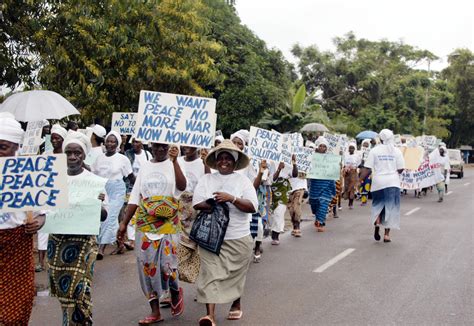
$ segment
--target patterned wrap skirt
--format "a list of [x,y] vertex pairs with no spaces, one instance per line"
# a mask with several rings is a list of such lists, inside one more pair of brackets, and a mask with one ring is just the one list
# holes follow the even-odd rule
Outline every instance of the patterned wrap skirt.
[[137,230],[136,235],[136,242],[135,251],[140,284],[143,292],[149,301],[151,301],[159,298],[163,292],[171,289],[179,291],[177,247],[180,239],[180,234],[162,234],[158,240],[152,240],[151,237],[158,235],[154,234],[147,236],[147,234]]
[[50,234],[48,244],[48,262],[50,267],[48,272],[51,296],[57,297],[61,305],[63,314],[62,325],[88,325],[92,324],[92,315],[91,288],[95,262],[98,251],[98,247],[96,237],[91,235],[64,235]]
[[100,232],[98,239],[99,244],[113,244],[116,240],[116,236],[119,225],[118,218],[124,203],[126,194],[126,189],[125,184],[123,180],[109,180],[106,185],[106,192],[109,200],[108,215],[106,220],[101,223]]
[[10,229],[0,230],[0,325],[27,325],[31,314],[35,292],[34,281],[33,237],[31,234],[26,234],[24,225],[16,228]]
[[368,176],[364,179],[360,187],[359,191],[361,195],[361,201],[362,203],[366,203],[368,200],[368,196],[371,189],[372,178],[371,171]]
[[400,189],[397,187],[389,187],[372,192],[372,195],[371,224],[373,225],[380,214],[380,218],[381,224],[384,228],[396,229],[400,229]]
[[355,199],[356,188],[358,184],[358,174],[356,169],[350,169],[352,170],[347,170],[344,175],[344,189],[343,198],[346,200],[351,199],[351,200]]

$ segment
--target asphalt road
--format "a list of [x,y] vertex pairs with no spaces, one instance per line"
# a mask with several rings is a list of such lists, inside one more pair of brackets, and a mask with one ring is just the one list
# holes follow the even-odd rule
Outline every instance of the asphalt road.
[[[305,207],[305,217],[309,220],[303,223],[303,238],[292,238],[287,231],[282,237],[281,246],[272,246],[266,239],[261,264],[251,264],[242,301],[244,314],[241,321],[226,321],[229,305],[219,305],[217,309],[217,324],[223,325],[474,325],[473,308],[473,248],[474,168],[466,169],[464,179],[451,179],[450,190],[443,203],[437,203],[436,190],[421,199],[414,198],[412,191],[401,199],[401,230],[391,232],[392,243],[374,242],[370,220],[370,206],[361,208],[358,202],[354,210],[348,210],[346,201],[338,219],[328,218],[327,232],[317,233],[310,218],[309,207]],[[123,256],[106,256],[104,261],[97,262],[93,288],[94,318],[96,325],[137,325],[138,320],[149,313],[149,307],[139,287],[134,256],[131,251]],[[172,318],[168,308],[162,310],[166,325],[197,325],[197,320],[205,314],[205,307],[193,301],[195,290],[193,285],[183,284],[185,291],[185,313],[178,318]],[[38,296],[36,300],[30,325],[60,325],[61,315],[58,299]],[[46,273],[37,274],[37,283],[40,288],[46,284]]]

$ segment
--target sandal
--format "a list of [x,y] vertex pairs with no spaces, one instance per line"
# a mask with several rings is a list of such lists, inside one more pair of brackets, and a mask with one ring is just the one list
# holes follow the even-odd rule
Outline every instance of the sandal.
[[209,316],[205,316],[199,319],[199,325],[202,326],[216,326],[216,324]]
[[175,305],[174,306],[172,302],[171,305],[171,314],[175,317],[181,315],[184,311],[184,300],[183,289],[181,288],[179,288],[179,296],[178,303]]
[[280,241],[278,240],[272,240],[271,244],[274,245],[279,245],[280,243]]
[[152,316],[148,316],[143,319],[139,321],[139,325],[149,325],[154,324],[165,320],[160,316],[158,317]]
[[388,243],[392,241],[391,240],[388,236],[384,236],[384,240],[383,241],[384,243]]
[[229,311],[229,313],[227,319],[230,320],[239,320],[241,319],[243,314],[242,310],[232,310],[234,311]]
[[117,247],[113,252],[112,251],[110,255],[120,255],[125,253],[124,246],[119,246],[121,247]]
[[302,233],[300,229],[296,229],[298,230],[295,230],[295,232],[294,236],[297,237],[301,237],[302,235]]
[[261,254],[257,255],[254,255],[254,259],[253,262],[255,263],[259,263],[261,259]]
[[39,264],[35,266],[35,272],[38,273],[44,271],[44,268],[40,265]]
[[134,250],[134,246],[131,244],[127,242],[125,243],[124,244],[125,248],[130,251],[133,251]]
[[96,259],[97,260],[103,260],[104,257],[102,253],[98,253]]
[[381,238],[379,232],[380,227],[379,226],[375,226],[374,233],[374,238],[376,241],[380,241]]

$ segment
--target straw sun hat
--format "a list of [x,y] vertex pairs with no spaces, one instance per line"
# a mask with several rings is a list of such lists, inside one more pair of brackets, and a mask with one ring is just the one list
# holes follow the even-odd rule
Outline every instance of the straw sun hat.
[[250,160],[249,157],[233,144],[231,140],[226,139],[222,143],[210,150],[207,156],[205,161],[207,166],[212,169],[217,170],[217,155],[222,152],[227,152],[237,158],[235,165],[235,170],[240,170],[246,168],[249,164]]

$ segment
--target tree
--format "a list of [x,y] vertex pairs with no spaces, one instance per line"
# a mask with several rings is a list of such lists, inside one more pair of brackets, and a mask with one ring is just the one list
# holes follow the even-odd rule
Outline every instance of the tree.
[[228,135],[233,131],[253,125],[261,118],[265,110],[270,111],[284,106],[287,94],[291,84],[291,67],[285,59],[280,51],[267,48],[265,42],[260,39],[245,26],[241,24],[240,20],[233,9],[224,2],[219,0],[205,0],[208,10],[206,16],[211,24],[209,36],[221,44],[225,50],[225,54],[215,61],[221,75],[224,79],[223,87],[211,87],[210,90],[217,100],[218,128]]
[[451,53],[448,57],[449,66],[443,70],[441,75],[446,81],[449,88],[452,92],[454,96],[454,101],[457,111],[449,128],[451,135],[447,145],[454,148],[460,145],[467,144],[474,145],[474,57],[474,53],[467,49],[458,49]]
[[124,2],[109,0],[96,1],[76,1],[49,2],[50,13],[41,20],[43,28],[34,34],[35,50],[39,53],[40,63],[39,80],[42,87],[59,92],[66,97],[81,110],[82,117],[87,121],[97,117],[109,120],[112,112],[123,111],[137,111],[139,90],[146,89],[167,92],[209,96],[213,95],[205,89],[207,85],[217,85],[222,82],[214,63],[215,58],[222,54],[222,46],[206,37],[207,29],[206,21],[203,17],[205,7],[200,1],[184,0],[175,1],[167,0],[156,2]]
[[321,123],[327,126],[330,126],[330,121],[326,113],[319,104],[316,104],[313,96],[307,96],[305,84],[301,84],[297,90],[293,85],[285,105],[271,110],[267,110],[257,124],[263,128],[270,129],[274,129],[280,132],[297,132],[305,123],[316,122]]
[[449,96],[443,89],[436,73],[415,68],[419,63],[432,61],[437,57],[429,52],[398,42],[382,41],[371,41],[364,39],[357,39],[352,32],[342,37],[338,37],[333,41],[337,49],[333,52],[321,52],[315,46],[304,48],[298,45],[293,46],[292,53],[299,59],[298,68],[303,81],[310,92],[321,92],[320,103],[340,132],[345,132],[352,136],[364,129],[379,130],[383,128],[391,128],[396,133],[405,133],[420,134],[425,131],[423,121],[426,115],[426,127],[444,137],[447,132],[446,126],[453,111],[447,107],[451,103],[445,101]]

